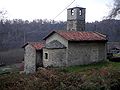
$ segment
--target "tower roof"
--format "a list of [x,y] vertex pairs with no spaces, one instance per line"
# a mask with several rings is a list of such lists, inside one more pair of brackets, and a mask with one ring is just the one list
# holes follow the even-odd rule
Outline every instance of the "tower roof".
[[80,9],[85,9],[87,8],[79,7],[74,7],[72,8],[68,8],[68,10],[73,9],[79,8]]

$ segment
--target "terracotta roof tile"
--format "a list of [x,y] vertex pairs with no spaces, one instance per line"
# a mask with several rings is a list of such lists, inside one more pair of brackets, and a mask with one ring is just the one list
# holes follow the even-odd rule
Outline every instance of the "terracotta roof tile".
[[57,33],[66,39],[70,41],[94,41],[99,40],[97,41],[102,40],[106,40],[106,39],[105,35],[99,33],[91,32],[72,32],[74,31],[70,32],[66,32],[62,31],[61,32],[57,32]]
[[23,48],[27,45],[29,44],[33,46],[36,50],[39,50],[43,48],[44,47],[44,43],[40,42],[27,42],[23,47]]
[[45,36],[44,40],[48,38],[47,37],[49,37],[51,34],[56,33],[58,34],[69,41],[106,41],[107,39],[106,40],[106,35],[100,34],[102,33],[94,32],[89,32],[81,31],[83,32],[75,31],[54,31],[51,33],[46,37]]
[[40,42],[31,42],[33,43],[29,43],[37,50],[39,50],[43,48],[44,46],[44,44]]

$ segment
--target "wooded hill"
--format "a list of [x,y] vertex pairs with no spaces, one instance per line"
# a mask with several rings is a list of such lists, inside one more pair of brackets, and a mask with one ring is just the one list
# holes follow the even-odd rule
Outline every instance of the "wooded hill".
[[[24,43],[25,42],[37,41],[41,41],[44,36],[53,30],[66,30],[66,22],[60,21],[49,20],[45,19],[46,20],[39,19],[31,21],[31,22],[27,20],[25,21],[24,21],[20,19],[16,19],[12,20],[7,20],[3,22],[1,19],[0,24],[0,50],[6,50],[16,48],[20,48]],[[120,20],[116,20],[112,19],[113,20],[105,20],[98,22],[99,21],[88,23],[87,21],[86,26],[86,31],[95,31],[100,32],[107,35],[109,39],[109,41],[119,41],[120,43]]]

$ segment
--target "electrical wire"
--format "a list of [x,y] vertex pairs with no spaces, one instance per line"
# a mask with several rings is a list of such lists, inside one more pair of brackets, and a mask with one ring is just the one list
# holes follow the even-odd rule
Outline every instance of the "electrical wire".
[[[54,20],[55,19],[60,15],[69,7],[76,1],[74,0],[66,7],[58,14],[52,19]],[[26,33],[24,31],[24,43],[26,40]],[[29,33],[33,33],[38,31],[32,31],[30,32],[26,32]],[[43,25],[42,28],[44,27]]]
[[57,15],[52,19],[54,20],[55,19],[61,14],[70,6],[76,1],[74,0],[66,7]]
[[[55,19],[61,14],[70,6],[76,1],[74,0],[70,3],[70,4],[63,9],[60,13],[53,18],[53,21]],[[37,31],[32,31],[30,32],[26,32],[29,33],[33,33]],[[42,28],[44,27],[43,25]]]

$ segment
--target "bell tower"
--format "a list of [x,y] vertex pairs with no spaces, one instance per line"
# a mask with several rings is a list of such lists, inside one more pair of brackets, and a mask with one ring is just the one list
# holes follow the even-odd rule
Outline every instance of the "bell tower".
[[67,9],[67,31],[85,31],[85,15],[86,11],[85,13],[86,9],[85,8],[79,7],[75,7]]

